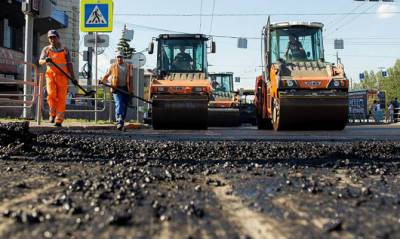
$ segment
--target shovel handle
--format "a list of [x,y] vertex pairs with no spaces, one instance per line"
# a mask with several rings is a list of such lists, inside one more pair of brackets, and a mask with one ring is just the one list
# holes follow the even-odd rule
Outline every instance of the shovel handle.
[[51,58],[46,58],[46,62],[50,63],[54,66],[69,79],[70,79],[73,84],[79,88],[87,95],[90,93],[80,85],[79,86],[78,82],[74,79],[62,69],[55,63],[53,62]]
[[108,84],[104,83],[100,81],[99,83],[114,90],[127,95],[130,97],[136,98],[142,101],[147,103],[152,104],[152,102],[140,97],[130,93],[126,91],[112,86]]

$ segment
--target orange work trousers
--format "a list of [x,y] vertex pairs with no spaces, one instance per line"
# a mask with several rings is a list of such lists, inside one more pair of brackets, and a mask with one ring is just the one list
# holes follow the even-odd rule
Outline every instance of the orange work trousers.
[[46,86],[48,95],[47,99],[49,107],[49,117],[55,117],[55,123],[62,123],[64,120],[64,116],[66,108],[66,103],[68,87],[68,78],[60,73],[59,74],[52,72],[46,72]]

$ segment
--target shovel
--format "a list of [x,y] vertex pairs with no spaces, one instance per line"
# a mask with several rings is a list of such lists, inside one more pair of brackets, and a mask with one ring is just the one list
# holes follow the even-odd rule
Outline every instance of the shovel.
[[46,61],[47,63],[51,63],[54,66],[61,72],[69,79],[70,79],[73,84],[84,92],[86,94],[83,96],[94,96],[95,93],[96,95],[96,91],[92,90],[88,91],[80,85],[79,85],[77,81],[75,80],[68,74],[60,68],[57,64],[53,62],[51,58],[47,58]]
[[142,101],[147,103],[152,104],[152,102],[140,97],[126,91],[112,86],[108,84],[104,83],[100,81],[99,84],[103,85],[121,93],[129,96],[130,97],[136,98]]

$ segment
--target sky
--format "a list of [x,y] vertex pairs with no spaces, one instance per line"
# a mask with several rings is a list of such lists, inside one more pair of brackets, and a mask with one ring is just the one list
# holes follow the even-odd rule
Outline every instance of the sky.
[[[163,33],[183,32],[188,33],[200,33],[217,36],[227,36],[213,38],[217,45],[215,54],[208,54],[209,72],[232,72],[241,79],[241,83],[235,83],[235,88],[253,89],[256,76],[261,74],[261,44],[260,39],[252,39],[261,37],[261,29],[266,23],[269,14],[272,22],[298,21],[315,22],[320,22],[324,24],[324,36],[325,58],[327,62],[336,62],[336,51],[334,47],[334,39],[344,39],[344,49],[338,51],[348,77],[354,82],[358,82],[359,73],[365,70],[377,70],[393,66],[396,59],[400,57],[400,0],[390,3],[363,2],[348,0],[239,0],[126,0],[114,0],[113,30],[110,34],[110,45],[98,58],[98,73],[99,77],[104,75],[110,61],[115,55],[115,51],[124,25],[134,30],[134,39],[129,43],[138,51],[144,51],[153,37]],[[145,52],[146,60],[145,68],[155,68],[156,62],[156,54],[150,55]],[[237,49],[237,38],[231,37],[244,37],[249,39],[247,49]],[[81,32],[80,51],[86,50],[83,44],[83,38],[86,33]]]

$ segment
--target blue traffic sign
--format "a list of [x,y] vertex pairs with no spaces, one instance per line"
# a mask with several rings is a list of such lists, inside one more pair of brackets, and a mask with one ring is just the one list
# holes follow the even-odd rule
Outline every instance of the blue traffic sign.
[[112,0],[81,0],[81,31],[86,32],[108,32],[112,31]]
[[108,25],[107,18],[108,20],[108,5],[106,4],[88,4],[86,5],[85,6],[85,27],[89,28],[98,27],[107,27]]
[[364,73],[360,73],[359,76],[360,81],[362,81],[366,78],[365,77]]

